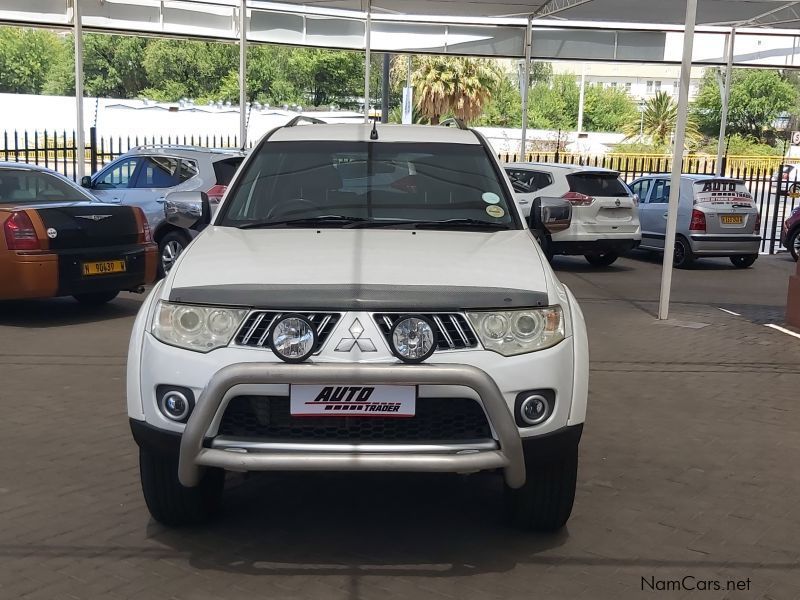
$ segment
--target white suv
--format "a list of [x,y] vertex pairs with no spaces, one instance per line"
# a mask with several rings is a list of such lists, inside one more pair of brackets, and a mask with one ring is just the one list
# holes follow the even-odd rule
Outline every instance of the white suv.
[[[588,344],[583,315],[572,293],[557,280],[513,200],[510,184],[485,140],[475,131],[440,127],[341,125],[284,126],[266,135],[246,159],[212,219],[204,193],[179,191],[167,198],[166,212],[171,223],[203,229],[143,304],[133,327],[128,359],[127,400],[131,429],[140,449],[141,483],[151,516],[168,526],[202,521],[220,505],[225,471],[313,470],[454,472],[502,471],[506,485],[510,519],[522,528],[556,530],[569,519],[575,491],[578,453],[588,394]],[[534,210],[534,226],[565,227],[556,205]]]
[[541,197],[558,197],[569,201],[573,206],[571,226],[566,230],[540,238],[542,246],[549,258],[556,254],[583,255],[592,266],[607,266],[615,262],[619,255],[638,246],[641,239],[637,200],[617,172],[605,169],[573,165],[542,163],[509,163],[504,166],[515,187],[517,200],[527,217],[534,198]]

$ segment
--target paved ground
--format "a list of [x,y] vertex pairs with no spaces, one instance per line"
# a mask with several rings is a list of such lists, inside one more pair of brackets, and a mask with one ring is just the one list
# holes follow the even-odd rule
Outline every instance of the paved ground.
[[[273,475],[231,480],[223,519],[205,530],[169,531],[150,521],[139,491],[135,448],[128,431],[123,401],[126,340],[139,301],[130,295],[95,313],[66,300],[0,305],[0,441],[0,598],[356,599],[537,598],[755,598],[777,600],[800,598],[800,417],[794,402],[800,378],[800,340],[760,324],[781,319],[788,275],[795,266],[784,257],[763,257],[750,271],[733,270],[726,261],[707,261],[695,270],[675,272],[673,322],[660,325],[652,319],[658,294],[659,264],[642,254],[604,270],[593,270],[581,260],[558,260],[557,269],[581,300],[590,328],[592,360],[591,403],[583,442],[576,506],[567,530],[555,537],[522,535],[501,526],[498,479],[492,476],[448,477],[353,475]],[[684,583],[733,579],[749,591],[653,591],[688,576]]]

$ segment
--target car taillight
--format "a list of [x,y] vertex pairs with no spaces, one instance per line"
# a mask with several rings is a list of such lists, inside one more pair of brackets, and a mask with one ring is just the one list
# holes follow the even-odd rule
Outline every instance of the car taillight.
[[693,209],[691,216],[690,227],[689,226],[690,231],[706,231],[706,221],[705,214],[699,210]]
[[586,206],[591,205],[595,198],[581,193],[571,191],[566,193],[561,197],[574,206]]
[[754,232],[758,233],[760,231],[761,223],[761,217],[760,212],[757,212],[755,221]]
[[217,184],[208,190],[207,194],[210,201],[215,202],[219,202],[222,198],[228,186]]
[[13,212],[9,218],[4,222],[4,231],[6,243],[9,250],[41,250],[41,244],[38,238],[32,222],[27,213],[23,211]]
[[152,243],[153,239],[151,229],[145,217],[143,220],[143,243]]

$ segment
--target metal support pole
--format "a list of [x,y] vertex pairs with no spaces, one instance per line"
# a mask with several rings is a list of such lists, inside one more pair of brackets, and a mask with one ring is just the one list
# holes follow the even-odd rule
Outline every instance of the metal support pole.
[[365,123],[369,124],[370,106],[370,85],[371,63],[371,0],[367,0],[366,24],[365,39],[365,73],[364,94],[365,104],[364,109]]
[[585,94],[585,77],[586,65],[584,62],[582,66],[580,84],[578,113],[577,132],[579,135],[582,131],[583,125],[584,112]]
[[246,23],[247,11],[246,0],[241,0],[239,24],[239,28],[240,38],[239,42],[240,50],[239,73],[239,86],[240,96],[239,100],[240,108],[240,121],[239,134],[240,148],[247,148],[247,98],[246,75],[246,62],[247,46]]
[[384,53],[383,58],[381,103],[381,123],[388,123],[389,111],[390,81],[391,54],[387,53]]
[[530,81],[530,68],[532,49],[532,17],[529,14],[526,32],[525,43],[525,58],[522,81],[522,88],[521,92],[522,100],[522,118],[521,129],[520,152],[520,161],[526,161],[528,114],[528,105]]
[[83,98],[84,92],[83,55],[82,23],[79,0],[73,0],[74,49],[75,59],[75,88],[76,110],[76,142],[75,146],[76,164],[75,178],[79,183],[85,174],[85,144]]
[[728,47],[724,86],[722,93],[722,102],[721,119],[718,143],[718,147],[716,167],[716,175],[719,176],[725,175],[722,171],[722,164],[726,146],[725,142],[728,116],[730,91],[731,86],[736,28],[732,28],[728,38]]
[[688,108],[688,97],[692,60],[693,44],[697,7],[697,0],[686,0],[686,11],[679,93],[671,175],[666,234],[664,245],[664,251],[658,317],[662,321],[668,319],[678,209],[680,193],[682,164]]

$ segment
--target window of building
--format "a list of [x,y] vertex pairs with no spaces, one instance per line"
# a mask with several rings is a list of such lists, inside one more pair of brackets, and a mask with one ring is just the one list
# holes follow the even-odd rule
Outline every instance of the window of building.
[[662,81],[655,81],[655,92],[657,93],[661,91],[662,83]]
[[654,80],[648,80],[646,83],[646,90],[648,94],[649,94],[653,93],[654,84]]

